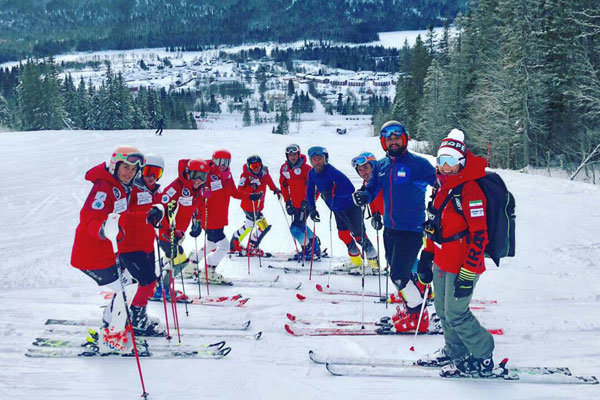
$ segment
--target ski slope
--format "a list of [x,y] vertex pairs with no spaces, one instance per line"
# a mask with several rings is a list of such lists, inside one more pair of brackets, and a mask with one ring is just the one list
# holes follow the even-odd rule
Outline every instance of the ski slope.
[[[369,119],[349,120],[336,116],[324,116],[290,125],[291,136],[270,135],[271,125],[239,128],[240,120],[223,117],[207,130],[187,131],[165,130],[161,138],[149,131],[103,132],[64,131],[0,133],[2,180],[0,186],[0,239],[2,288],[0,297],[0,392],[5,399],[136,399],[142,393],[134,359],[30,359],[23,355],[32,340],[41,335],[46,318],[99,318],[104,301],[93,281],[68,265],[80,208],[92,186],[83,179],[87,169],[107,159],[117,145],[128,144],[164,156],[167,167],[161,181],[164,187],[175,177],[178,158],[208,158],[216,148],[228,148],[233,155],[232,170],[237,182],[247,155],[259,153],[277,183],[285,145],[297,142],[305,152],[312,144],[328,147],[331,163],[347,174],[358,188],[360,182],[349,161],[353,156],[365,150],[383,156],[378,139],[370,136]],[[253,320],[248,334],[263,331],[262,340],[227,339],[233,351],[223,360],[142,360],[142,369],[150,399],[324,399],[349,399],[434,397],[439,398],[533,399],[600,398],[600,386],[545,385],[382,378],[336,377],[307,359],[310,348],[327,354],[413,358],[441,347],[443,340],[441,336],[411,337],[370,336],[362,337],[292,337],[283,330],[287,311],[306,319],[361,319],[361,302],[333,304],[317,300],[334,298],[316,292],[315,283],[327,284],[327,277],[281,274],[284,284],[304,283],[300,291],[309,300],[299,303],[293,289],[249,287],[211,287],[211,296],[241,293],[251,299],[244,309],[191,306],[189,318],[179,306],[181,325],[201,320]],[[600,375],[600,212],[598,208],[600,188],[588,184],[498,170],[517,199],[517,257],[503,260],[499,270],[490,263],[475,292],[476,299],[495,299],[499,303],[474,312],[486,328],[503,328],[505,335],[496,337],[495,361],[507,356],[513,365],[570,367],[575,375]],[[292,251],[294,246],[277,199],[268,192],[264,214],[273,227],[261,246],[267,251]],[[345,255],[345,247],[334,232],[332,245],[329,238],[329,213],[319,200],[320,222],[315,228],[323,243],[336,256]],[[228,277],[248,277],[246,258],[226,260],[220,269]],[[374,321],[395,311],[366,298],[364,319]],[[360,277],[332,276],[329,283],[335,289],[360,290]],[[237,200],[231,200],[228,237],[244,220]],[[272,279],[277,273],[268,269],[252,259],[251,278]],[[378,291],[378,277],[367,277],[366,290]],[[151,303],[149,313],[164,319],[161,304]],[[348,128],[348,135],[336,135],[336,127]],[[328,260],[315,264],[316,269],[329,268]],[[194,249],[194,240],[186,239],[186,250]],[[186,286],[187,292],[197,296],[197,287]],[[375,233],[367,223],[368,233],[375,242]]]

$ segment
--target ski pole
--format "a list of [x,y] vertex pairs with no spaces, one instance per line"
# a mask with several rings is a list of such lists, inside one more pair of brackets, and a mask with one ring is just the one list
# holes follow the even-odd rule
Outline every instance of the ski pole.
[[[127,324],[126,329],[129,329],[139,374],[143,393],[142,392],[141,398],[142,396],[145,400],[149,395],[146,390],[142,372],[140,360],[132,324],[131,319],[130,312],[126,296],[125,289],[118,251],[118,246],[117,242],[116,237],[110,237],[109,239],[112,245],[113,251],[118,254],[115,259],[118,274],[118,278],[120,282],[121,287],[121,291],[123,298],[126,312]],[[108,219],[109,218],[115,218],[117,223],[120,216],[118,213],[116,216],[109,215]]]
[[159,265],[160,276],[158,281],[161,288],[163,304],[164,308],[166,328],[167,330],[167,339],[169,342],[172,338],[170,331],[168,319],[168,314],[167,310],[166,297],[164,277],[164,266],[160,252],[158,237],[156,239],[157,252]]
[[332,271],[333,250],[332,233],[332,216],[333,212],[330,208],[329,225],[329,229],[330,247],[330,251],[329,270],[327,284],[327,288],[331,287],[330,286],[330,279]]
[[378,284],[379,294],[379,298],[381,298],[381,273],[380,254],[380,247],[379,232],[378,230],[376,231],[377,253],[378,275]]
[[297,245],[296,239],[291,232],[291,225],[288,219],[288,215],[283,206],[281,199],[278,198],[278,201],[281,209],[284,215],[288,229],[289,232],[292,237],[297,254],[299,251]]
[[316,237],[316,223],[313,219],[313,233],[311,255],[311,259],[309,276],[309,280],[311,280],[312,274],[313,263],[314,257],[314,249]]
[[306,247],[307,237],[308,227],[306,221],[305,224],[304,234],[303,245],[303,249],[300,255],[301,257],[301,264],[303,268],[305,265],[305,259]]
[[[175,212],[176,202],[172,201],[168,204],[167,211],[167,215],[169,223],[170,231],[170,246],[171,250],[170,255],[170,260],[171,268],[169,271],[169,282],[170,286],[171,302],[173,311],[175,328],[177,329],[178,335],[178,342],[181,343],[180,331],[179,320],[178,322],[177,304],[176,299],[177,295],[175,289],[173,274],[175,266],[174,260],[176,247],[175,244]],[[187,309],[187,303],[186,306]]]
[[361,281],[362,289],[362,316],[361,323],[362,321],[361,329],[365,329],[365,323],[364,325],[365,317],[365,272],[366,268],[365,263],[365,252],[364,248],[365,236],[365,226],[364,222],[365,206],[361,207],[361,220],[360,218],[362,232],[361,237],[361,247],[362,269],[362,277]]
[[425,308],[427,298],[430,285],[428,284],[427,283],[424,293],[423,301],[422,303],[418,321],[416,330],[415,334],[413,338],[413,346],[411,346],[409,350],[414,352],[415,351],[414,347],[414,343],[416,343],[416,338],[418,334],[421,321]]
[[385,305],[387,311],[388,305],[388,301],[387,301],[389,294],[389,290],[390,268],[389,263],[386,258],[386,275],[385,273],[386,279],[386,288]]
[[[198,282],[197,280],[199,297],[200,299],[202,298],[201,291],[200,273],[199,268],[199,256],[198,251],[197,236],[195,239],[194,237],[195,245],[196,259],[198,267]],[[204,247],[204,248],[206,249],[206,243]]]
[[[207,255],[207,239],[208,231],[207,233],[208,213],[208,207],[205,202],[205,224],[204,231],[205,229],[204,242],[204,249],[203,253],[204,253],[205,278],[207,291],[207,295],[210,295],[209,288],[208,270]],[[198,274],[198,282],[200,279],[200,274]]]

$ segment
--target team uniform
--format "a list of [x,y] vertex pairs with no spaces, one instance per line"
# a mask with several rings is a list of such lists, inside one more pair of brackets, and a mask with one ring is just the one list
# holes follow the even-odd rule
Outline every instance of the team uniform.
[[[111,240],[122,241],[127,232],[119,224],[120,217],[128,213],[128,198],[131,192],[131,183],[126,184],[117,179],[119,169],[123,163],[140,168],[144,163],[144,157],[137,149],[129,147],[119,147],[113,154],[108,169],[103,162],[87,171],[85,179],[94,184],[80,212],[80,221],[76,230],[71,259],[71,265],[89,276],[100,286],[105,286],[116,292],[104,310],[103,317],[103,326],[100,330],[99,346],[101,352],[128,352],[131,348],[131,343],[126,326],[126,306],[122,292],[123,288],[132,286],[131,276],[123,265],[117,265],[115,253],[120,249],[114,249]],[[119,280],[121,272],[123,279]]]
[[[487,201],[483,192],[475,180],[484,176],[486,163],[483,158],[475,156],[466,150],[463,143],[464,133],[454,129],[443,142],[438,154],[452,153],[454,149],[443,148],[451,141],[450,147],[457,146],[465,166],[452,176],[438,173],[432,210],[441,210],[440,216],[431,232],[438,232],[438,235],[429,234],[421,258],[430,260],[428,264],[424,262],[419,264],[419,276],[432,273],[429,277],[433,282],[436,290],[434,303],[436,311],[443,325],[445,345],[436,355],[451,363],[445,367],[444,374],[449,375],[476,373],[485,374],[491,372],[493,367],[492,354],[494,347],[493,337],[478,321],[469,308],[473,290],[480,276],[485,270],[484,251],[488,242],[486,211]],[[452,190],[462,184],[460,202],[452,201]]]
[[[248,233],[250,233],[250,237],[247,250],[252,256],[265,254],[258,248],[260,243],[271,227],[261,212],[264,208],[265,196],[265,192],[267,187],[277,195],[279,191],[275,185],[268,171],[267,167],[263,165],[259,157],[253,155],[244,166],[240,179],[238,189],[239,191],[248,195],[248,198],[242,199],[241,205],[246,217],[244,223],[234,234],[231,241],[231,250],[234,252],[240,252],[243,250],[240,244]],[[250,170],[249,164],[260,163],[260,170],[256,173]],[[258,199],[251,200],[251,194],[257,195]],[[252,161],[254,156],[258,160]]]
[[362,210],[354,204],[352,198],[354,187],[348,177],[331,165],[326,164],[322,173],[317,173],[314,168],[309,171],[308,178],[306,199],[310,210],[316,210],[315,199],[318,190],[328,207],[333,213],[335,218],[339,237],[347,247],[352,264],[357,267],[362,267],[361,252],[357,244],[361,244],[370,265],[376,267],[377,252],[365,233]]
[[286,208],[291,217],[290,232],[295,239],[302,247],[301,254],[297,257],[303,257],[310,260],[312,254],[318,259],[321,253],[319,237],[314,238],[314,251],[312,247],[314,233],[306,224],[307,216],[307,204],[306,199],[308,176],[311,167],[307,164],[306,155],[299,154],[298,161],[292,165],[288,159],[280,168],[280,176],[279,181],[283,198],[286,204]]

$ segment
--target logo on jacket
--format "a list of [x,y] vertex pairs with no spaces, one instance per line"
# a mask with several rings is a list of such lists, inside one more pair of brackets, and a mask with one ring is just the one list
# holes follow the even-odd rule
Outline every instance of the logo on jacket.
[[113,193],[116,199],[119,200],[121,197],[121,193],[119,189],[115,187],[113,187]]
[[300,175],[301,174],[301,170],[300,168],[296,168],[295,167],[294,172],[296,175]]
[[191,193],[189,189],[187,188],[183,188],[182,191],[182,196],[187,197],[189,197]]
[[404,170],[399,170],[397,173],[397,177],[404,178],[406,177],[406,171]]

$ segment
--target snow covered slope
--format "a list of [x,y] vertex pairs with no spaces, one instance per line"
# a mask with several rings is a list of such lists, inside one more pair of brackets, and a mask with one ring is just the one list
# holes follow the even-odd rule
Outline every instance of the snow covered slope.
[[[87,169],[106,159],[118,144],[130,144],[164,156],[167,167],[162,182],[165,186],[175,177],[178,158],[197,157],[208,158],[215,149],[226,147],[233,155],[233,172],[237,182],[247,155],[259,153],[277,181],[285,145],[295,141],[305,151],[312,145],[325,145],[329,150],[331,163],[349,175],[357,187],[360,181],[350,165],[350,158],[364,150],[383,156],[378,139],[369,136],[368,120],[349,121],[339,117],[302,122],[299,129],[292,123],[290,136],[271,135],[271,126],[256,126],[240,129],[225,119],[210,125],[210,130],[186,131],[165,131],[161,138],[148,131],[116,132],[21,132],[0,134],[2,180],[0,186],[0,277],[0,391],[2,398],[35,399],[135,399],[141,393],[135,362],[131,359],[29,359],[23,355],[30,342],[42,333],[45,318],[99,318],[103,301],[94,282],[68,265],[79,210],[91,186],[83,177]],[[361,302],[334,304],[315,301],[326,297],[315,291],[314,284],[328,282],[324,276],[286,275],[280,279],[289,284],[303,281],[301,292],[310,299],[301,304],[290,289],[253,287],[211,288],[211,295],[243,294],[252,298],[244,309],[191,306],[189,318],[179,313],[183,323],[196,320],[252,319],[251,332],[264,331],[261,341],[229,339],[233,352],[223,360],[141,360],[146,383],[152,399],[242,398],[247,399],[302,399],[335,398],[354,399],[415,397],[513,399],[600,398],[599,386],[540,385],[383,378],[344,378],[331,376],[323,367],[309,362],[307,355],[309,348],[327,353],[408,358],[437,349],[442,343],[441,336],[413,337],[290,337],[284,330],[286,311],[305,318],[361,319]],[[575,374],[600,375],[600,212],[598,208],[600,189],[588,184],[498,170],[517,199],[517,257],[503,260],[501,268],[490,267],[475,291],[476,299],[496,299],[498,303],[476,313],[486,327],[504,329],[504,336],[496,336],[496,358],[508,357],[514,365],[568,366]],[[268,251],[292,251],[293,244],[280,207],[275,197],[269,192],[264,213],[273,227],[261,246]],[[248,277],[246,260],[228,260],[221,269],[229,277]],[[322,221],[315,227],[325,247],[330,248],[328,210],[319,202]],[[331,276],[331,288],[361,290],[359,277]],[[375,320],[394,311],[368,300],[365,306],[366,320]],[[228,237],[244,219],[237,200],[231,201]],[[252,260],[251,277],[267,279],[276,275]],[[339,257],[346,253],[334,230],[333,253]],[[369,291],[378,290],[377,277],[368,277],[366,284]],[[163,318],[161,305],[152,303],[150,313]],[[348,135],[336,135],[335,127],[348,127]],[[191,251],[195,243],[188,238],[184,246]],[[327,260],[315,265],[316,269],[328,268]],[[197,295],[197,287],[187,287],[187,291]],[[414,343],[416,354],[408,351]],[[370,237],[376,236],[368,225]]]

